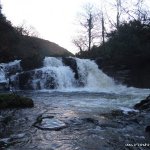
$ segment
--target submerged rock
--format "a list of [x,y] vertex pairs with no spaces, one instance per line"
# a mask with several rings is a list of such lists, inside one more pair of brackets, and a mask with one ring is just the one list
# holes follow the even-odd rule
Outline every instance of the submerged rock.
[[143,110],[147,110],[150,109],[150,94],[147,98],[136,104],[134,106],[135,109]]
[[36,122],[35,122],[33,126],[34,126],[42,130],[53,130],[57,131],[62,129],[66,127],[66,124],[63,122],[57,119],[52,116],[48,116],[46,117],[38,117]]
[[34,105],[33,100],[29,98],[24,97],[14,94],[0,94],[0,109],[15,108],[20,108],[33,107]]

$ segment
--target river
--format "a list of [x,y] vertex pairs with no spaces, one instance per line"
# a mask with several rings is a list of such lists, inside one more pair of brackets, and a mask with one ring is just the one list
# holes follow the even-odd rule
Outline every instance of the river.
[[[15,61],[15,63],[1,64],[6,71],[11,73],[10,79],[14,82],[17,90],[17,94],[32,98],[35,106],[32,108],[26,109],[22,109],[0,110],[0,145],[1,149],[16,150],[108,150],[149,149],[149,147],[139,147],[138,144],[150,143],[149,139],[145,133],[145,127],[150,123],[150,114],[145,114],[133,109],[134,105],[149,95],[150,91],[149,89],[139,89],[119,84],[102,72],[98,67],[94,61],[75,58],[67,58],[66,62],[59,58],[48,57],[44,59],[43,67],[28,71],[23,71],[20,65],[20,61]],[[1,70],[1,82],[5,82],[3,73]],[[128,146],[128,144],[137,144],[134,146]]]
[[[131,109],[133,105],[138,102],[146,96],[150,91],[145,89],[146,90],[131,88],[127,88],[122,91],[118,92],[100,92],[76,91],[69,92],[65,91],[21,91],[17,93],[31,98],[34,100],[35,106],[34,108],[27,109],[23,109],[9,110],[1,111],[1,116],[5,116],[5,117],[10,119],[8,125],[6,122],[5,127],[1,128],[2,132],[2,141],[6,141],[5,149],[7,146],[9,150],[78,150],[111,150],[127,148],[125,144],[136,142],[145,143],[146,140],[142,132],[142,127],[129,119],[130,120],[126,120],[129,115],[134,116],[134,111],[136,114],[136,110]],[[34,125],[36,121],[39,116],[48,117],[52,117],[66,124],[66,126],[59,130],[40,129],[35,126]]]

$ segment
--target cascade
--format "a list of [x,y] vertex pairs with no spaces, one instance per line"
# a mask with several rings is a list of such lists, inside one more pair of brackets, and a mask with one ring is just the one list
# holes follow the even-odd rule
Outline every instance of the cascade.
[[[16,60],[7,64],[2,64],[3,68],[4,68],[5,72],[9,72],[10,78],[15,84],[15,86],[19,88],[17,89],[30,90],[53,89],[59,89],[59,90],[76,88],[90,88],[97,89],[114,87],[115,85],[114,80],[109,77],[100,70],[97,65],[93,60],[85,59],[81,59],[72,57],[66,58],[50,57],[46,57],[43,61],[43,67],[32,70],[24,71],[21,69],[20,62],[19,60]],[[5,80],[5,74],[1,70],[0,75],[0,81]]]
[[79,78],[80,82],[84,84],[85,87],[94,88],[104,88],[111,87],[115,85],[114,80],[109,77],[100,70],[99,69],[96,63],[92,60],[87,59],[83,59],[75,58],[77,63],[78,69]]
[[7,82],[6,78],[5,73],[2,67],[0,69],[0,83],[4,83]]
[[[78,79],[75,78],[75,70],[73,70],[74,67],[69,67],[74,64],[66,65],[64,64],[62,58],[48,57],[46,57],[43,62],[43,68],[36,69],[34,72],[34,74],[32,77],[32,85],[33,89],[56,89],[75,88],[81,87],[84,88],[104,88],[111,87],[115,85],[114,81],[100,70],[99,71],[97,64],[93,61],[88,59],[70,58],[76,61],[76,69],[78,74]],[[73,62],[75,61],[70,61],[70,63]]]
[[43,62],[43,68],[37,69],[36,68],[34,75],[33,74],[32,86],[33,84],[33,89],[61,89],[66,88],[73,87],[75,81],[74,76],[74,74],[70,67],[64,65],[61,58],[50,57],[46,57]]
[[9,85],[10,84],[8,84],[10,80],[17,86],[17,79],[18,73],[22,71],[22,69],[20,65],[20,60],[14,60],[14,61],[7,63],[1,63],[0,66],[0,85],[2,89],[7,89]]

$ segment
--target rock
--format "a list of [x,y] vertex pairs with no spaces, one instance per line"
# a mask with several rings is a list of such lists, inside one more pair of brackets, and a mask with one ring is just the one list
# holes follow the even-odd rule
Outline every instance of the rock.
[[14,145],[14,143],[19,142],[17,143],[24,141],[26,141],[25,137],[26,139],[25,135],[27,134],[23,133],[19,133],[21,134],[18,134],[14,135],[16,134],[9,136],[11,137],[5,138],[0,139],[0,149],[5,149],[12,145]]
[[134,109],[145,110],[146,110],[150,109],[150,94],[147,98],[138,103],[134,105]]
[[34,126],[38,128],[38,129],[45,130],[52,130],[56,131],[60,130],[64,128],[66,128],[66,124],[63,122],[57,119],[52,116],[42,117],[41,116],[37,118],[37,121],[32,125]]
[[98,120],[91,118],[83,118],[82,120],[86,122],[87,123],[91,123],[96,125],[100,125],[99,124]]
[[95,61],[99,68],[100,70],[102,68],[103,58],[99,57],[95,59]]
[[146,126],[145,131],[146,132],[150,133],[150,126]]
[[78,73],[76,60],[72,58],[66,57],[65,56],[62,60],[65,65],[70,67],[75,74],[75,78],[78,79],[79,79],[79,77]]
[[3,91],[8,90],[8,86],[7,82],[1,82],[0,85],[0,91]]
[[34,72],[32,71],[25,71],[27,72],[20,73],[18,77],[19,81],[19,88],[23,90],[27,90],[28,88],[28,90],[33,88],[32,87],[30,84],[31,77]]
[[25,72],[26,71],[33,70],[33,69],[42,67],[43,63],[43,56],[33,55],[35,56],[30,56],[26,58],[22,59],[21,64],[21,66]]
[[34,105],[33,100],[29,98],[24,97],[14,94],[0,94],[0,109],[15,108],[22,108],[33,107]]

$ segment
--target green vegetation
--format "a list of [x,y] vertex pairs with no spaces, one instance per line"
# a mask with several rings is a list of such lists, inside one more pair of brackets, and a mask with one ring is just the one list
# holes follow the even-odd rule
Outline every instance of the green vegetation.
[[15,108],[20,108],[33,107],[34,105],[32,99],[24,97],[14,94],[0,94],[0,109]]
[[107,42],[105,42],[104,46],[103,44],[98,47],[94,46],[90,52],[89,51],[85,51],[78,54],[77,55],[77,56],[87,58],[91,57],[92,58],[101,57],[107,64],[120,65],[125,65],[130,67],[132,66],[139,65],[143,65],[141,66],[147,65],[150,60],[150,22],[143,23],[137,20],[133,20],[128,23],[124,23],[120,25],[117,29],[111,32],[107,35],[108,38]]

